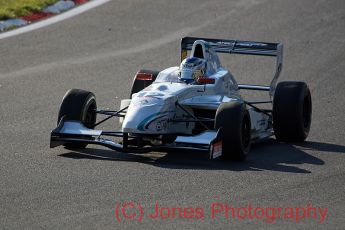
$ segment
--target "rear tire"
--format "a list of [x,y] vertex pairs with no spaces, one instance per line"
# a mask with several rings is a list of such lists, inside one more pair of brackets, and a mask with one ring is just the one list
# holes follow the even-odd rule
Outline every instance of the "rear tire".
[[[63,98],[60,108],[58,116],[58,125],[61,119],[68,120],[74,120],[79,121],[88,128],[92,129],[96,121],[96,115],[95,111],[97,107],[95,95],[91,92],[79,89],[69,89]],[[88,144],[78,143],[69,143],[64,145],[65,147],[71,149],[80,149],[85,148]]]
[[277,139],[277,140],[285,142],[303,142],[307,137],[309,133],[311,123],[312,113],[312,103],[310,91],[306,83],[302,82],[280,82],[277,86],[274,96],[273,105],[273,125],[274,133]]
[[240,161],[245,159],[250,149],[251,141],[251,122],[249,113],[245,106],[245,104],[236,102],[230,102],[221,104],[217,110],[215,120],[215,127],[217,130],[221,127],[222,153],[221,160],[235,160]]
[[134,78],[131,89],[130,98],[132,98],[132,95],[135,93],[139,92],[145,88],[153,83],[156,79],[159,73],[159,71],[145,70],[139,70],[138,73],[145,73],[152,74],[152,80],[137,80],[136,77]]

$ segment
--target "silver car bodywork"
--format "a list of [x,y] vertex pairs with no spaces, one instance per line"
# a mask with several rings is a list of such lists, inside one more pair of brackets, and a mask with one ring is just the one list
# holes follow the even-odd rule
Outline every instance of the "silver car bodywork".
[[[218,130],[214,130],[214,116],[220,104],[232,101],[236,101],[246,104],[250,114],[251,124],[251,141],[257,141],[272,135],[272,121],[270,111],[260,109],[255,105],[263,103],[272,103],[276,83],[282,68],[282,44],[276,43],[253,42],[243,41],[197,38],[186,37],[181,40],[181,60],[186,57],[189,49],[192,57],[204,58],[207,62],[206,78],[204,82],[197,82],[191,85],[178,80],[179,67],[170,67],[160,72],[153,83],[139,92],[132,95],[132,99],[122,99],[120,110],[108,114],[103,110],[98,112],[112,116],[120,116],[121,130],[116,132],[108,132],[86,128],[81,122],[61,120],[57,128],[52,131],[51,138],[51,147],[74,142],[103,145],[118,151],[125,151],[142,152],[170,148],[194,148],[210,152],[213,141],[217,138]],[[233,54],[242,54],[271,56],[276,57],[276,72],[269,86],[247,85],[238,85],[232,74],[221,65],[217,52]],[[270,100],[259,102],[247,102],[240,96],[240,90],[262,90],[268,92]],[[144,144],[130,148],[129,139],[137,139],[144,140]],[[115,136],[123,138],[121,145],[113,140],[104,138],[104,136]],[[173,141],[163,141],[166,136],[173,137]]]

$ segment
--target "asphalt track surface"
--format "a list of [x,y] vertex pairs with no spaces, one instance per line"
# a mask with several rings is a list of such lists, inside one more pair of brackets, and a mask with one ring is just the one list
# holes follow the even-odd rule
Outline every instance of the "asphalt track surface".
[[[345,174],[344,117],[345,57],[345,2],[341,0],[319,0],[163,1],[118,0],[107,3],[80,15],[47,27],[0,41],[0,209],[0,229],[124,229],[133,227],[147,229],[230,229],[342,229],[345,222]],[[205,155],[194,152],[153,153],[141,155],[116,153],[102,148],[92,147],[83,151],[71,151],[61,147],[49,149],[49,133],[55,126],[61,98],[69,88],[81,88],[95,92],[99,108],[118,108],[120,99],[128,97],[133,75],[139,68],[158,69],[179,64],[179,39],[186,35],[221,38],[280,42],[284,43],[284,66],[281,80],[297,80],[306,81],[311,89],[313,101],[313,118],[311,131],[307,142],[300,144],[277,143],[274,138],[254,146],[246,161],[241,163],[210,162]],[[236,207],[251,205],[261,207],[296,207],[310,205],[329,209],[323,224],[318,223],[319,219],[305,219],[300,221],[281,219],[272,224],[256,219],[227,219],[219,215],[214,221],[210,216],[210,207],[213,202],[223,202]],[[204,220],[178,218],[173,220],[151,219],[145,216],[141,223],[127,220],[120,223],[115,218],[116,204],[131,201],[140,203],[146,212],[153,212],[155,203],[170,207],[201,207],[206,211]],[[273,70],[266,58],[253,58],[243,64],[244,58],[237,56],[223,59],[224,66],[229,67],[241,83],[264,83],[269,81]],[[116,127],[116,122],[111,122],[107,128]],[[265,72],[261,67],[271,67]]]

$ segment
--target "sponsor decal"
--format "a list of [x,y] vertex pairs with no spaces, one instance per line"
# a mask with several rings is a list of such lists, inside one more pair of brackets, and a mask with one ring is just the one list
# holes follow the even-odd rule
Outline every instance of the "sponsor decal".
[[160,131],[168,129],[167,128],[167,119],[163,119],[165,120],[161,120],[156,123],[156,131]]
[[234,45],[234,42],[230,42],[220,41],[215,44],[222,45]]
[[237,43],[237,45],[250,47],[255,46],[261,46],[263,47],[268,45],[264,43],[249,42],[247,42],[243,43],[245,42],[239,42],[241,43]]
[[132,100],[134,106],[147,105],[152,105],[157,104],[162,102],[162,98],[158,97],[160,96],[152,95],[140,95],[136,97]]
[[160,122],[160,125],[158,127],[156,123],[156,131],[157,129],[157,128],[161,128],[161,130],[165,128],[166,130],[167,126],[167,119],[163,118],[168,116],[170,112],[174,112],[172,111],[169,111],[165,112],[160,112],[152,114],[141,121],[137,128],[138,130],[143,131],[148,129],[148,128],[151,124],[159,119],[162,119],[158,121]]

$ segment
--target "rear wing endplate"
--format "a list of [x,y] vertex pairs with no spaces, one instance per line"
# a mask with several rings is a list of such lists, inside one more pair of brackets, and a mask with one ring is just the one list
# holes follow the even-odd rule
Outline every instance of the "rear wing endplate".
[[[187,51],[192,49],[193,45],[196,40],[202,40],[208,43],[208,44],[215,52],[224,53],[234,54],[255,55],[276,57],[276,68],[274,76],[269,86],[266,87],[267,91],[269,91],[270,96],[273,96],[276,86],[277,80],[280,74],[282,69],[283,53],[283,44],[279,43],[256,42],[250,41],[231,40],[217,39],[202,38],[192,37],[184,37],[181,41],[181,61],[187,57]],[[255,91],[255,86],[251,85],[239,85],[239,89],[254,89]],[[263,86],[258,86],[262,89]]]

